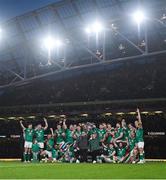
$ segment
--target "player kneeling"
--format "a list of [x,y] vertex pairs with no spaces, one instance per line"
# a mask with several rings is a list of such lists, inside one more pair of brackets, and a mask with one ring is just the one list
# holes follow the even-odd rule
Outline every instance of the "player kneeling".
[[111,162],[115,163],[116,161],[115,162],[116,156],[115,158],[116,152],[116,151],[112,143],[110,143],[108,149],[107,146],[103,146],[106,148],[107,148],[108,155],[101,155],[102,160],[104,160],[106,162],[113,163]]
[[52,153],[54,146],[54,139],[50,133],[48,136],[47,134],[46,145],[46,150],[45,150],[41,152],[41,156],[45,157],[45,162],[49,161],[50,162],[54,159],[52,157]]
[[121,142],[117,145],[114,141],[114,145],[116,149],[117,155],[115,158],[115,161],[119,163],[125,162],[125,161],[129,155],[127,152],[127,147],[125,144],[124,146],[122,142]]

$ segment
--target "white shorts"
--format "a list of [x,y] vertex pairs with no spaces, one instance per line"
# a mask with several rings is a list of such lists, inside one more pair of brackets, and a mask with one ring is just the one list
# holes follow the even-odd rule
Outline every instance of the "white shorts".
[[46,155],[48,155],[49,158],[53,157],[52,156],[52,152],[50,151],[44,150],[46,151],[44,151]]
[[32,142],[25,141],[24,146],[24,148],[32,148]]
[[144,142],[138,142],[138,148],[144,148]]
[[42,149],[44,149],[44,143],[42,142],[38,142],[39,147]]

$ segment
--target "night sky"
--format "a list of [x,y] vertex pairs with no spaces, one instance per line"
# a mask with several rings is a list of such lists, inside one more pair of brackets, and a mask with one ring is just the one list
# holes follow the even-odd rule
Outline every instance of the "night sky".
[[57,2],[62,0],[0,0],[0,23],[5,21],[16,16],[20,15],[32,10],[37,9],[41,7],[45,6],[51,3]]

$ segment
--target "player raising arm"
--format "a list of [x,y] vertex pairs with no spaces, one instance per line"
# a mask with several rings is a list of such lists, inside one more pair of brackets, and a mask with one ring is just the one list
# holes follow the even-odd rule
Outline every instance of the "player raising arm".
[[48,127],[47,119],[45,118],[44,117],[45,126],[44,127],[40,124],[39,123],[35,129],[35,133],[36,139],[41,150],[42,151],[44,147],[44,132]]
[[23,124],[21,119],[20,124],[23,130],[24,136],[24,141],[25,139],[24,146],[24,162],[30,162],[31,158],[32,140],[33,142],[34,131],[32,127],[32,124],[28,124],[28,125],[27,129]]
[[139,157],[140,161],[137,163],[144,163],[144,146],[143,131],[142,122],[140,112],[141,111],[137,108],[138,119],[139,120],[135,121],[136,133],[136,140],[138,147],[139,153]]
[[[36,139],[40,149],[40,153],[43,151],[44,147],[44,132],[48,127],[47,119],[45,117],[44,120],[45,126],[44,127],[40,124],[39,123],[35,129],[35,133]],[[39,162],[41,160],[40,155],[39,153]]]

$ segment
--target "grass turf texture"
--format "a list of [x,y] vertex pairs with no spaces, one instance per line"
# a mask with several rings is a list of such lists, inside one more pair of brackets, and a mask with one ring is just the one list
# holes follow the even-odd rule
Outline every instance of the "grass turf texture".
[[93,164],[86,163],[80,164],[63,164],[57,163],[53,164],[49,163],[31,164],[33,163],[27,164],[19,162],[0,162],[0,178],[3,179],[59,179],[113,179],[111,178],[128,179],[130,178],[135,179],[141,179],[145,178],[150,179],[156,178],[157,179],[162,178],[166,178],[166,163],[164,162],[157,163],[155,162],[151,163],[139,164]]

